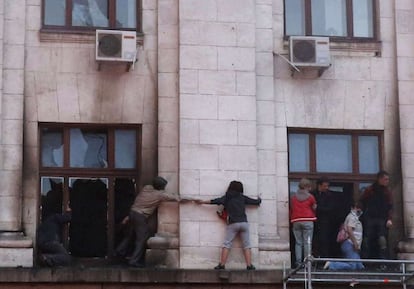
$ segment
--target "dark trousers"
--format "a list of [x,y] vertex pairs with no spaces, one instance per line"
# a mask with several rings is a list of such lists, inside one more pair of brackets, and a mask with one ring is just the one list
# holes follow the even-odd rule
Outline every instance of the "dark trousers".
[[387,236],[386,219],[382,218],[378,218],[366,217],[364,220],[364,236],[362,248],[362,254],[363,258],[373,258],[386,259],[388,258],[387,245]]
[[71,258],[68,252],[61,243],[60,243],[56,241],[51,241],[39,245],[40,252],[43,260],[48,266],[62,266],[70,264]]
[[316,255],[327,258],[328,257],[336,257],[337,254],[336,249],[337,245],[336,240],[336,236],[338,229],[336,225],[331,221],[326,222],[325,220],[321,222],[317,222],[315,227],[314,234],[314,243],[315,247]]
[[150,235],[148,226],[147,219],[144,215],[133,211],[131,211],[129,215],[131,225],[131,229],[121,242],[117,248],[116,251],[118,255],[125,256],[129,247],[129,246],[135,237],[134,248],[129,260],[129,264],[133,266],[145,266],[145,258],[146,244],[148,239]]

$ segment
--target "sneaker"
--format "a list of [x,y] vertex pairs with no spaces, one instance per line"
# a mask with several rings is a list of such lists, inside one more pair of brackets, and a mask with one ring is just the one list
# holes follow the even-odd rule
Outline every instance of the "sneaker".
[[225,269],[225,265],[224,265],[220,263],[218,265],[213,268],[216,270],[224,270]]
[[350,281],[349,287],[353,287],[352,288],[359,284],[359,282],[357,281],[352,281],[351,283]]
[[255,266],[251,264],[247,266],[246,269],[249,270],[256,270]]
[[324,264],[323,268],[324,270],[328,270],[330,265],[330,261],[328,261]]

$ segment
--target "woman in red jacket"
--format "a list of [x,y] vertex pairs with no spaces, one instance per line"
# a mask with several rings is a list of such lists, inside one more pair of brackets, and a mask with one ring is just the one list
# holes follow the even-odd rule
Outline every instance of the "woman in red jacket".
[[308,192],[311,190],[311,182],[307,179],[301,179],[299,183],[299,188],[296,194],[290,199],[290,221],[292,224],[293,233],[295,238],[295,267],[301,266],[303,259],[311,254],[313,230],[314,225],[313,223],[316,219],[315,209],[316,211],[316,201],[313,195]]

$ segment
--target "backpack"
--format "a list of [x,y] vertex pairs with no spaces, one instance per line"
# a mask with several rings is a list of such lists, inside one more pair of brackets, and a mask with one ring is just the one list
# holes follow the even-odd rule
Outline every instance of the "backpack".
[[216,212],[219,217],[220,218],[226,222],[228,222],[228,213],[226,209],[223,205],[220,205],[217,211]]
[[336,240],[338,243],[342,243],[343,242],[349,238],[348,233],[345,227],[345,225],[343,222],[340,226],[337,236]]

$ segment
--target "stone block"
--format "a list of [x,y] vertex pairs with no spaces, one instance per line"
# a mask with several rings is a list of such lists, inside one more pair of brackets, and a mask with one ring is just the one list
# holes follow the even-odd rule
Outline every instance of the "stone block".
[[200,31],[200,22],[198,21],[192,21],[182,20],[181,22],[180,20],[179,33],[179,39],[180,45],[200,45],[200,38],[201,40]]
[[180,0],[179,10],[180,20],[186,20],[209,21],[213,21],[217,19],[217,5],[216,0],[205,0],[201,1],[197,0]]
[[233,145],[237,144],[237,123],[234,121],[207,120],[206,120],[200,120],[199,124],[200,126],[200,144],[206,144],[227,145]]
[[256,76],[254,72],[237,72],[236,75],[236,86],[237,94],[240,95],[252,95],[252,96],[256,95]]
[[233,171],[213,170],[200,170],[200,176],[199,185],[200,195],[205,196],[210,198],[214,198],[222,196],[226,191],[230,182],[230,181],[238,179],[237,172]]
[[40,6],[28,5],[26,7],[26,26],[27,30],[40,30],[42,21],[41,20],[41,8]]
[[257,128],[257,148],[261,150],[274,150],[275,144],[275,133],[274,126],[272,125],[258,125]]
[[200,245],[200,223],[196,222],[193,222],[183,221],[181,222],[180,223],[180,246],[193,246],[195,247]]
[[33,267],[33,249],[31,248],[0,248],[0,267]]
[[3,145],[3,160],[2,167],[7,170],[18,170],[22,169],[22,164],[23,166],[22,160],[23,156],[21,155],[23,154],[22,149],[22,145]]
[[210,247],[188,246],[180,246],[180,269],[203,269],[212,268],[218,264],[219,260],[220,253],[221,247]]
[[3,49],[3,54],[8,56],[3,58],[3,68],[6,69],[24,69],[25,53],[25,47],[22,45],[5,45]]
[[263,101],[261,100],[256,102],[257,104],[257,122],[260,124],[274,125],[275,121],[275,113],[274,102],[272,101]]
[[158,72],[167,72],[174,73],[178,72],[178,49],[160,49],[160,52],[158,56]]
[[[59,115],[59,120],[67,122],[80,122],[79,100],[77,86],[77,79],[75,74],[59,74],[57,80],[57,96]],[[115,93],[111,93],[111,95],[106,97],[112,99],[111,110],[107,113],[120,113],[117,117],[121,118],[120,111],[114,109],[118,106],[115,106],[116,102],[113,101]],[[105,113],[102,114],[106,117]],[[101,105],[104,107],[105,104]]]
[[287,135],[287,131],[286,127],[276,127],[275,130],[275,150],[278,151],[283,152],[288,150],[288,146],[287,139],[288,139]]
[[269,52],[259,52],[261,53],[256,53],[256,71],[257,75],[264,76],[268,76],[273,75],[273,53]]
[[[204,222],[200,223],[199,232],[200,236],[199,237],[199,246],[202,247],[210,247],[221,246],[223,243],[225,235],[225,228],[226,226],[224,220],[219,219],[217,215],[216,216],[217,220],[214,222]],[[222,223],[220,226],[220,222]],[[212,213],[215,214],[215,212]]]
[[255,19],[255,0],[217,0],[217,6],[218,20],[224,22],[229,22],[254,23]]
[[288,179],[285,177],[276,176],[276,193],[277,201],[280,203],[287,203],[289,200],[289,186]]
[[180,122],[180,143],[183,144],[199,144],[200,142],[200,134],[199,121],[197,120],[193,120],[181,119]]
[[259,251],[259,260],[260,268],[263,269],[278,269],[289,268],[290,266],[291,255],[289,251]]
[[23,95],[11,95],[3,94],[3,107],[2,112],[3,110],[3,114],[2,116],[3,120],[13,120],[17,121],[19,120],[23,120],[24,100],[24,99]]
[[275,151],[273,150],[258,150],[257,154],[258,156],[258,172],[261,174],[275,174],[276,170],[276,164],[273,160],[275,159]]
[[244,190],[244,194],[248,196],[254,198],[256,198],[260,195],[260,191],[258,191],[258,175],[257,171],[238,171],[238,178],[243,184]]
[[161,97],[177,97],[178,95],[178,74],[176,73],[159,73],[158,76],[158,96]]
[[180,169],[219,169],[219,154],[217,146],[207,145],[180,145]]
[[3,139],[2,144],[7,145],[13,145],[17,147],[22,146],[23,144],[23,120],[21,119],[3,119],[1,125],[3,134],[2,137]]
[[[159,25],[158,28],[158,48],[163,49],[173,49],[171,48],[177,49],[178,47],[178,26],[176,25]],[[157,46],[154,46],[153,49],[157,49]]]
[[[5,43],[9,44],[18,45],[24,45],[25,39],[25,20],[23,19],[8,19],[6,18],[3,23],[4,27],[3,38],[5,42]],[[20,12],[19,15],[25,16],[25,13]],[[19,8],[19,11],[21,11],[21,8]],[[24,3],[23,6],[24,8]]]
[[178,161],[178,148],[176,147],[158,147],[158,151],[159,159],[161,160],[158,165],[160,171],[175,171],[178,167],[179,162]]
[[[177,0],[160,0],[162,1],[158,1],[158,24],[161,25],[172,25],[170,26],[178,25],[178,13],[179,1]],[[147,0],[147,1],[153,3],[156,7],[156,1],[151,0]]]
[[[169,97],[160,97],[158,103],[159,107],[158,108],[158,121],[163,122],[175,122],[177,121],[178,113],[178,99]],[[151,120],[153,121],[156,119],[152,118]],[[147,109],[144,105],[144,110]]]
[[253,96],[230,96],[219,96],[218,100],[219,104],[219,119],[226,120],[246,120],[251,121],[256,120],[256,98]]
[[369,80],[371,77],[371,62],[369,58],[354,58],[337,56],[335,59],[335,78],[343,80]]
[[160,122],[158,125],[158,143],[159,147],[174,147],[178,146],[178,123],[164,122]]
[[256,29],[254,24],[246,23],[238,23],[237,28],[237,45],[240,47],[255,47],[256,45],[255,35],[256,33]]
[[[0,227],[2,231],[16,231],[20,230],[21,214],[21,205],[19,195],[21,188],[21,184],[7,184],[5,181],[5,186],[13,189],[14,191],[4,192],[7,196],[0,197],[1,204],[0,217]],[[21,174],[19,174],[15,171],[14,173],[21,178]],[[3,172],[2,177],[3,179]]]
[[256,145],[257,138],[256,135],[256,122],[254,121],[238,121],[238,144],[241,145]]
[[255,11],[256,15],[255,14],[256,20],[256,28],[260,28],[271,29],[273,21],[272,16],[272,5],[266,4],[261,4],[257,3]]
[[193,94],[197,94],[198,92],[198,71],[196,70],[187,70],[181,69],[179,73],[180,73],[179,78],[180,86],[179,84],[180,93]]
[[412,91],[414,91],[414,82],[408,81],[399,81],[398,88],[399,103],[400,105],[409,104],[414,104],[414,99],[412,96]]
[[217,101],[217,96],[211,95],[201,95],[185,94],[181,94],[180,99],[180,118],[197,119],[217,119],[218,114]]
[[276,181],[276,176],[274,175],[268,175],[260,174],[259,172],[258,179],[258,187],[257,191],[260,196],[261,196],[262,200],[276,200],[276,196],[278,195],[275,193],[279,191]]
[[[371,80],[386,81],[392,81],[394,74],[392,73],[395,69],[395,60],[391,58],[372,58],[371,61]],[[412,55],[414,56],[414,52]],[[414,41],[413,44],[414,46]]]
[[148,34],[155,35],[157,32],[157,15],[155,10],[142,10],[142,31],[144,34]]
[[24,91],[24,71],[22,70],[6,69],[8,70],[3,70],[3,93],[10,94],[18,94],[23,95]]
[[187,69],[209,69],[213,70],[217,69],[217,48],[210,46],[180,46],[180,68]]
[[236,91],[236,86],[235,71],[217,71],[203,70],[199,72],[199,92],[202,94],[211,94],[234,95]]
[[200,171],[198,170],[180,170],[179,177],[179,191],[181,196],[183,197],[187,197],[198,198],[200,195]]
[[227,46],[236,46],[237,40],[237,27],[235,23],[228,23],[206,22],[201,22],[197,25],[199,25],[199,35],[198,33],[199,43],[202,45]]
[[276,174],[279,176],[288,176],[288,157],[287,152],[276,152]]
[[230,170],[251,171],[257,169],[257,156],[255,147],[233,146],[224,146],[219,148],[219,168],[225,170]]
[[255,48],[245,48],[223,47],[218,47],[218,70],[226,70],[249,71],[254,71],[255,67]]
[[272,29],[256,29],[256,51],[259,52],[273,52],[273,33]]
[[[404,154],[410,154],[414,153],[414,129],[404,129],[402,130],[401,131],[401,153]],[[411,171],[411,169],[414,169],[414,163],[412,167],[411,166],[411,162],[409,162],[405,164],[410,164],[410,168],[405,167],[403,170]],[[402,159],[406,158],[404,162],[410,159],[405,155]]]
[[125,81],[125,89],[119,91],[119,94],[123,94],[122,96],[123,100],[122,105],[122,121],[125,123],[144,123],[144,107],[145,89],[142,89],[146,86],[145,78],[141,77],[131,77],[130,81]]

